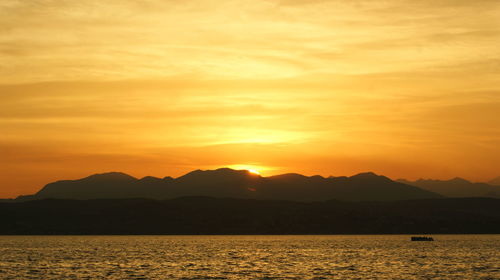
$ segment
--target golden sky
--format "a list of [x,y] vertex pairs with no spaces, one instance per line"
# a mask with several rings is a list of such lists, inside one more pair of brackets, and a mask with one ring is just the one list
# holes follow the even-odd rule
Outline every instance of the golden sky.
[[226,166],[255,169],[266,175],[289,172],[338,176],[373,171],[394,178],[448,178],[458,176],[475,181],[484,181],[500,175],[500,2],[496,0],[371,1],[283,0],[185,0],[107,0],[1,0],[0,6],[0,198],[32,193],[50,181],[75,178],[108,171],[122,171],[135,176],[177,176],[194,169],[208,169]]

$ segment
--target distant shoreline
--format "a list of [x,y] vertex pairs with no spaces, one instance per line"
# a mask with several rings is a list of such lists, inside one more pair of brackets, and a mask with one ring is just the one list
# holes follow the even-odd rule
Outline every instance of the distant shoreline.
[[500,234],[500,199],[486,198],[467,198],[374,202],[350,202],[342,201],[304,202],[198,197],[186,197],[170,200],[134,199],[60,200],[54,199],[38,200],[16,203],[0,203],[0,216],[2,223],[0,235],[202,235],[383,235],[476,234]]

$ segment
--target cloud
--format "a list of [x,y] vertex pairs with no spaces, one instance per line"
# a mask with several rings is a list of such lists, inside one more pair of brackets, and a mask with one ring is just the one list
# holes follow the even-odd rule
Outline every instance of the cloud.
[[[376,167],[375,162],[381,162],[381,171],[393,174],[398,170],[412,177],[419,171],[434,174],[431,168],[473,178],[498,176],[493,170],[470,164],[455,166],[456,162],[470,162],[469,157],[486,166],[498,166],[498,124],[500,40],[498,22],[500,7],[497,1],[218,1],[211,0],[171,1],[25,1],[5,0],[0,3],[0,130],[4,147],[12,150],[26,150],[48,158],[53,154],[80,159],[85,153],[88,166],[103,161],[103,153],[111,154],[105,162],[134,157],[149,170],[162,162],[160,154],[164,151],[164,163],[192,168],[198,159],[202,165],[250,164],[244,158],[285,171],[339,165],[345,160],[344,172]],[[29,152],[10,157],[11,165],[20,166],[29,162]],[[419,168],[397,168],[398,164],[406,166],[409,157]],[[65,168],[53,157],[49,168]],[[18,170],[36,172],[34,163]],[[140,157],[146,149],[154,156]]]
[[0,68],[3,83],[66,80],[156,79],[179,74],[197,74],[207,78],[234,78],[239,79],[296,77],[320,72],[342,74],[357,74],[409,70],[419,70],[458,61],[471,62],[477,59],[475,53],[489,54],[490,58],[499,58],[495,49],[499,45],[497,19],[500,11],[493,1],[470,2],[454,1],[352,1],[307,1],[308,5],[293,6],[300,1],[271,2],[267,1],[201,1],[106,1],[7,1],[0,9],[0,25],[4,32],[0,40],[1,62],[9,67]]

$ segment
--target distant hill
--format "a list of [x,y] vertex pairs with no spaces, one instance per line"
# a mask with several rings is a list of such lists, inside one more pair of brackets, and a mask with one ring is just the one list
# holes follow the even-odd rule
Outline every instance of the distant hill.
[[50,235],[55,234],[257,234],[417,234],[500,233],[500,200],[489,198],[468,198],[365,202],[328,201],[322,202],[301,202],[243,199],[228,199],[201,197],[186,197],[170,200],[132,199],[66,200],[46,199],[15,203],[0,203],[0,215],[2,222],[0,234]]
[[461,178],[455,178],[453,179],[444,181],[438,180],[428,180],[420,179],[414,182],[401,179],[396,181],[406,184],[415,186],[425,190],[440,194],[444,196],[451,197],[487,197],[500,198],[500,186],[496,186],[484,183],[473,183]]
[[141,198],[167,199],[188,196],[199,196],[241,198],[254,199],[305,201],[321,201],[332,199],[351,201],[378,201],[441,198],[441,195],[413,186],[393,181],[386,177],[377,175],[373,173],[363,173],[349,177],[337,177],[305,176],[298,174],[286,174],[268,177],[262,177],[245,170],[235,170],[227,168],[222,168],[215,170],[197,170],[175,179],[168,177],[163,178],[147,177],[138,179],[123,173],[115,172],[99,174],[76,180],[65,180],[48,184],[34,195],[18,197],[17,201],[51,198],[66,199]]
[[488,184],[498,186],[500,186],[500,177],[498,177],[488,182]]

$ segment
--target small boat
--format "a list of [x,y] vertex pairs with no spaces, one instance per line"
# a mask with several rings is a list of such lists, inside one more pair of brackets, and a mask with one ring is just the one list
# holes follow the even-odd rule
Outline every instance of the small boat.
[[435,240],[431,237],[419,236],[413,236],[412,238],[411,236],[411,241],[433,241]]

